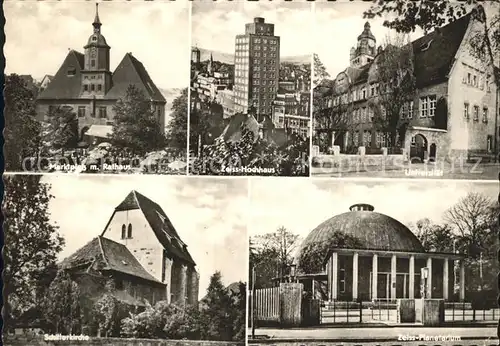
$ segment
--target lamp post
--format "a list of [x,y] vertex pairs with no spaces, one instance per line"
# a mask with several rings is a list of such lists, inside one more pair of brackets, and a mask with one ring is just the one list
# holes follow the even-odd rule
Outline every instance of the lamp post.
[[429,272],[429,268],[427,267],[425,267],[421,269],[421,273],[423,282],[423,291],[422,298],[427,298],[427,281]]
[[288,267],[290,268],[290,272],[289,274],[290,278],[290,282],[295,282],[296,278],[296,264],[292,264]]

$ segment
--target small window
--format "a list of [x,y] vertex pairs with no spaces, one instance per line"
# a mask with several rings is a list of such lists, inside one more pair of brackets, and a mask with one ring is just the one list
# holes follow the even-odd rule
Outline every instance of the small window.
[[91,61],[91,67],[95,67],[96,63],[96,62],[93,58]]
[[75,76],[76,74],[76,68],[75,68],[71,66],[71,67],[68,68],[67,73],[68,76]]
[[95,85],[93,84],[90,85],[90,90],[93,91],[95,91]]
[[122,226],[121,238],[124,239],[126,238],[126,226],[124,223]]
[[464,117],[465,119],[469,119],[469,105],[468,103],[464,103]]
[[92,36],[92,41],[95,41],[93,42],[97,41],[97,37],[96,36]]
[[107,118],[107,108],[105,107],[99,107],[99,118],[103,119]]
[[127,238],[132,238],[132,226],[129,222],[127,233]]
[[84,90],[86,93],[87,91],[88,93],[89,87],[86,83],[84,86]]
[[479,119],[479,106],[474,106],[474,112],[473,119],[474,121],[478,121]]
[[102,85],[100,84],[97,85],[97,90],[100,91],[102,91]]
[[484,107],[483,110],[483,123],[488,123],[488,108]]
[[78,117],[85,117],[85,114],[86,110],[85,106],[79,106],[78,109]]

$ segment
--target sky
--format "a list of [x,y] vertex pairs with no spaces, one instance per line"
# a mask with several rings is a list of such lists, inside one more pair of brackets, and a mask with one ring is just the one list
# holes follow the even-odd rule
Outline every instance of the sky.
[[62,260],[102,233],[116,206],[134,189],[160,205],[170,219],[182,240],[188,245],[188,250],[195,261],[200,275],[200,298],[205,296],[210,277],[216,270],[221,272],[224,284],[228,285],[236,281],[246,281],[247,273],[248,241],[245,210],[248,210],[248,194],[246,179],[226,179],[154,176],[127,176],[111,175],[107,176],[45,175],[41,180],[51,185],[50,193],[56,197],[51,200],[49,207],[51,221],[59,226],[59,232],[65,238],[66,244],[60,256]]
[[471,191],[482,193],[495,200],[498,195],[498,182],[474,182],[446,180],[406,180],[391,179],[383,181],[379,180],[337,179],[283,178],[276,179],[268,178],[264,179],[260,178],[252,180],[249,193],[250,197],[250,217],[251,223],[247,229],[250,236],[260,235],[273,232],[282,226],[304,238],[318,225],[336,215],[349,211],[350,206],[357,203],[366,203],[374,206],[374,211],[387,215],[408,226],[413,225],[420,219],[428,218],[435,223],[443,222],[443,213]]
[[[189,35],[189,1],[130,1],[99,2],[99,15],[102,25],[101,31],[111,49],[110,54],[110,67],[113,72],[127,52],[132,52],[135,57],[143,63],[154,82],[160,89],[185,88],[189,83],[189,58],[190,54]],[[28,1],[6,0],[3,5],[6,21],[5,28],[6,40],[4,50],[6,58],[6,73],[29,74],[38,79],[48,74],[55,75],[70,49],[83,53],[83,48],[93,31],[92,23],[95,15],[95,1]]]
[[[313,18],[314,16],[313,40],[314,52],[318,55],[331,77],[334,78],[349,66],[349,56],[351,47],[356,46],[357,42],[357,37],[363,32],[364,24],[368,21],[371,26],[371,30],[377,41],[377,46],[382,45],[386,42],[387,36],[393,34],[390,29],[384,27],[383,23],[386,18],[367,19],[363,19],[363,12],[370,8],[371,4],[369,0],[368,3],[360,1],[346,2],[347,1],[327,2],[317,0],[314,5]],[[409,35],[412,41],[424,35],[423,31],[419,29]],[[489,7],[484,5],[487,17],[490,18],[495,10],[498,11],[498,8]]]
[[299,56],[312,54],[311,36],[312,26],[307,24],[312,22],[312,4],[303,0],[296,0],[292,2],[274,1],[265,1],[251,2],[243,0],[225,1],[214,1],[197,0],[192,2],[192,45],[202,48],[226,53],[234,54],[236,35],[245,33],[245,24],[253,22],[253,17],[263,17],[267,23],[275,23],[275,35],[280,36],[280,53],[282,57]]

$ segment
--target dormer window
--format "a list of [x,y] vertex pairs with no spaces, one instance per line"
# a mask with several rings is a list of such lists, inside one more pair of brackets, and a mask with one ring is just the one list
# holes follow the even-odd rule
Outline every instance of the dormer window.
[[129,223],[127,231],[127,238],[130,238],[128,239],[132,238],[132,225]]
[[92,36],[92,39],[90,39],[94,42],[97,41],[97,36]]
[[67,76],[75,76],[76,74],[76,68],[72,66],[70,66],[67,71]]

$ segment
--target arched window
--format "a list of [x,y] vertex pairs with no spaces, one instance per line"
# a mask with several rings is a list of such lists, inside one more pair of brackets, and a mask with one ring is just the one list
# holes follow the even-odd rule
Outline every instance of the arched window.
[[126,235],[126,227],[124,223],[122,226],[121,238],[124,239],[125,239]]
[[128,227],[127,238],[132,238],[132,225],[129,223]]

